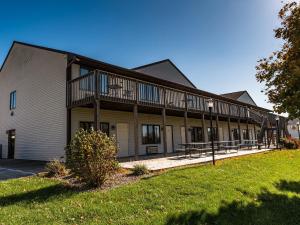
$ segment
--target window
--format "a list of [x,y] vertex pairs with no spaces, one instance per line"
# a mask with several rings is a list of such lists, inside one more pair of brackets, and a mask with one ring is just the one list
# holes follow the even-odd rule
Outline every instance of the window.
[[80,76],[83,76],[89,73],[90,71],[91,73],[91,69],[84,67],[80,66]]
[[202,142],[203,140],[203,132],[202,127],[192,127],[191,136],[192,142]]
[[103,122],[101,122],[100,125],[100,129],[102,132],[107,134],[108,137],[109,135],[109,123]]
[[160,126],[158,125],[142,125],[142,143],[145,144],[160,144],[161,139],[160,136]]
[[160,99],[159,88],[155,86],[148,84],[139,84],[139,86],[140,100],[145,101],[159,103],[160,101]]
[[239,139],[239,134],[238,129],[234,128],[233,130],[232,128],[232,132],[233,140],[239,140],[240,138]]
[[[213,132],[213,139],[216,141],[218,141],[218,137],[217,128],[215,127],[213,127],[212,132],[213,130],[212,134]],[[211,127],[207,128],[208,135],[208,139],[210,142],[211,138],[211,128],[209,128]]]
[[[94,122],[82,122],[81,120],[80,124],[80,128],[81,128],[85,130],[90,130],[93,126],[94,128]],[[102,132],[107,134],[109,137],[109,123],[105,122],[100,122],[100,131],[102,131]]]
[[99,86],[100,90],[100,94],[108,94],[109,92],[109,82],[108,75],[106,74],[101,73],[99,77],[99,82],[100,82]]
[[[94,81],[94,77],[92,76],[88,76],[88,77],[81,79],[79,84],[80,86],[80,90],[89,91],[93,91],[95,86]],[[88,74],[90,71],[91,73],[91,69],[84,67],[80,66],[80,76],[84,76]]]
[[16,91],[14,91],[10,93],[10,110],[17,108],[16,107]]
[[243,129],[242,132],[243,140],[248,140],[248,136],[247,129]]

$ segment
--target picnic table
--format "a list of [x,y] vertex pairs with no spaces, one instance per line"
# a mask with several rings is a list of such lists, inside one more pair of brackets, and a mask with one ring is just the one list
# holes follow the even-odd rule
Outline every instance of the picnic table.
[[[192,142],[190,143],[185,143],[179,144],[181,147],[177,149],[176,148],[176,152],[184,152],[186,157],[189,153],[190,157],[191,157],[192,152],[199,152],[199,156],[203,155],[201,154],[206,154],[212,152],[212,147],[211,142]],[[218,141],[214,142],[214,147],[215,151],[220,151],[225,150],[227,154],[228,150],[237,150],[238,152],[239,147],[240,146],[236,144],[236,141]]]

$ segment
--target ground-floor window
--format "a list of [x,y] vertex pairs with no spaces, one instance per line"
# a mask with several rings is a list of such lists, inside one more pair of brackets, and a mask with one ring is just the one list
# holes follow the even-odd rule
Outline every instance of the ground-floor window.
[[239,132],[237,128],[233,128],[235,129],[232,129],[232,134],[233,140],[239,140],[240,139],[239,136]]
[[143,125],[142,126],[142,143],[145,144],[160,144],[161,140],[160,133],[160,126],[158,125],[145,124]]
[[[218,139],[218,134],[217,129],[218,128],[214,127],[212,128],[213,138],[216,142]],[[209,128],[211,127],[207,128],[208,138],[209,142],[211,139],[211,128]]]
[[202,142],[203,140],[203,131],[202,127],[192,127],[191,134],[191,141],[194,142]]
[[[89,122],[83,121],[85,122],[81,121],[80,124],[80,128],[84,129],[85,130],[90,130],[93,126],[94,128],[94,122],[87,121]],[[102,132],[107,134],[109,137],[109,123],[105,122],[100,122],[100,127],[99,127]]]

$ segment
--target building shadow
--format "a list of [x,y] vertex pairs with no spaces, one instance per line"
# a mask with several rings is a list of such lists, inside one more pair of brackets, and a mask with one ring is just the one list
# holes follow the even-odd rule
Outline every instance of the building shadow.
[[[244,191],[240,192],[252,199],[250,204],[242,201],[223,202],[216,213],[211,213],[204,210],[194,211],[190,211],[180,214],[175,214],[168,217],[166,221],[166,225],[206,225],[295,225],[300,224],[300,198],[296,196],[290,197],[284,193],[276,194],[278,193],[273,193],[263,188],[257,196]],[[292,182],[280,181],[278,186],[283,188],[279,190],[295,190],[299,191],[300,182]],[[283,187],[279,185],[284,183]],[[277,183],[274,187],[278,187]]]
[[54,185],[39,189],[26,192],[7,196],[1,196],[0,199],[0,210],[2,206],[3,207],[16,204],[23,204],[25,205],[35,203],[40,203],[45,202],[52,198],[62,199],[71,197],[73,195],[79,192],[79,188],[72,188],[62,184],[57,184],[55,185]]

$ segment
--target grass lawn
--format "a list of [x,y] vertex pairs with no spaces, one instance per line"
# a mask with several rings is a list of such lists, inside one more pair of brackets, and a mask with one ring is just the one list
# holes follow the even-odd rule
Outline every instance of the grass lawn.
[[31,177],[0,182],[0,224],[192,224],[238,224],[245,225],[249,224],[262,225],[293,225],[300,224],[300,151],[277,151],[218,162],[216,167],[208,165],[182,169],[171,170],[163,174],[110,190],[102,191],[97,190],[80,192],[66,188],[59,182],[51,179]]

